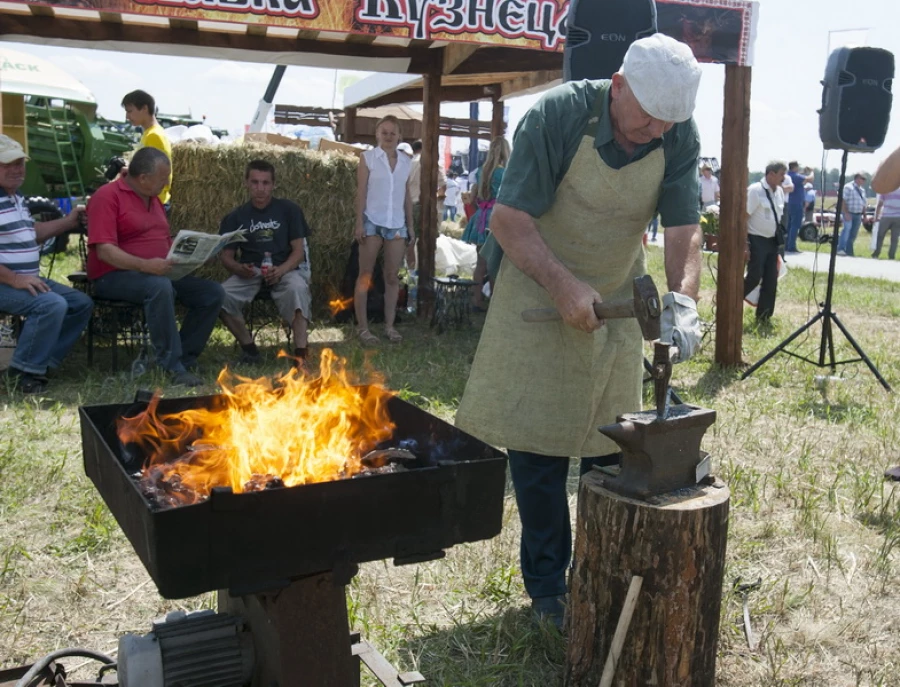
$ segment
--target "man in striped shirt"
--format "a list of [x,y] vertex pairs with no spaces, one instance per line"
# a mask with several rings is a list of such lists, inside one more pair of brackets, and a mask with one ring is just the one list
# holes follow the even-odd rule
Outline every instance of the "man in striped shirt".
[[88,323],[93,307],[91,299],[83,293],[39,276],[39,244],[49,238],[73,229],[77,226],[80,210],[74,210],[66,217],[51,221],[35,223],[18,190],[24,182],[27,156],[19,142],[0,134],[0,231],[0,312],[24,317],[25,321],[7,375],[8,381],[24,393],[41,393],[47,388],[47,369],[58,367],[69,352]]
[[845,256],[854,256],[854,244],[858,234],[859,228],[865,215],[867,207],[867,199],[863,187],[866,181],[866,176],[862,173],[856,173],[853,181],[846,184],[842,190],[843,202],[843,209],[842,213],[844,225],[840,233],[838,248],[838,255]]

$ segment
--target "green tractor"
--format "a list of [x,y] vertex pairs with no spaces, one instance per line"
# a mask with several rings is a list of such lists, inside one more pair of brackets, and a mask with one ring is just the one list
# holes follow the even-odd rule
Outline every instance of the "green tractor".
[[[45,221],[57,217],[74,203],[81,202],[106,181],[105,172],[110,160],[132,150],[138,137],[130,125],[111,123],[98,115],[95,98],[83,84],[51,63],[36,57],[3,47],[0,51],[0,91],[2,99],[2,132],[20,142],[30,158],[26,171],[26,178],[21,190],[35,218]],[[64,249],[67,239],[65,235],[55,242],[49,241],[44,245],[44,251]]]
[[30,159],[22,191],[23,195],[53,198],[83,199],[107,181],[105,172],[111,158],[120,157],[134,148],[135,139],[132,133],[126,133],[125,125],[117,125],[93,113],[82,104],[35,96],[24,96],[27,148]]

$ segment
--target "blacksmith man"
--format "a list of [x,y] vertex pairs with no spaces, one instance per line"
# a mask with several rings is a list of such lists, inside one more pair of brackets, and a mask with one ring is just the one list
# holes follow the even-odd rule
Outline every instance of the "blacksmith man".
[[[571,557],[571,531],[566,486],[571,456],[581,458],[582,475],[593,465],[618,463],[618,447],[596,429],[614,422],[617,414],[641,409],[642,339],[635,319],[598,321],[592,303],[631,297],[633,279],[646,273],[642,237],[649,221],[658,211],[665,229],[665,267],[670,294],[664,295],[663,338],[680,345],[682,361],[691,355],[700,337],[695,305],[701,268],[697,166],[700,140],[692,117],[701,71],[688,46],[658,33],[633,43],[612,80],[570,82],[552,89],[528,112],[518,127],[511,156],[491,222],[491,230],[505,252],[495,292],[456,421],[460,428],[487,442],[509,449],[510,467],[522,525],[521,568],[534,613],[561,626],[566,595],[566,573]],[[535,324],[522,321],[523,309],[556,307],[564,321]]]

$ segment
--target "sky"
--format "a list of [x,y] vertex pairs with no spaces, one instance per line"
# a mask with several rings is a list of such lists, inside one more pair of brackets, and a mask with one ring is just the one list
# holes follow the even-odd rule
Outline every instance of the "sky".
[[[829,50],[845,45],[865,45],[884,48],[900,56],[900,0],[759,0],[759,16],[751,90],[750,171],[761,170],[770,160],[798,160],[802,165],[821,166],[823,152],[818,133],[818,115],[822,94],[821,83]],[[274,69],[271,65],[8,43],[9,47],[50,61],[80,80],[96,95],[99,113],[110,119],[124,119],[119,103],[126,92],[140,87],[154,95],[162,113],[205,115],[210,125],[240,132],[252,117]],[[335,86],[367,73],[290,66],[286,72],[274,102],[321,107],[342,106],[342,94]],[[721,65],[702,65],[703,73],[694,116],[701,134],[701,155],[722,159],[721,144],[725,67]],[[900,144],[900,98],[895,98],[893,117],[884,146],[873,153],[849,155],[848,171],[874,171],[881,159]],[[508,100],[510,137],[518,120],[536,100],[538,95]],[[468,117],[467,104],[446,104],[442,106],[442,115]],[[841,151],[828,151],[825,168],[839,167]],[[490,119],[490,103],[481,103],[481,119]]]

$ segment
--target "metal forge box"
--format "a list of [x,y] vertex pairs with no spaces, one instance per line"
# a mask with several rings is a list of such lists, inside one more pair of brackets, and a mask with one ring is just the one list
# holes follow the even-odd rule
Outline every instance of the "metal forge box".
[[[94,483],[164,597],[178,599],[213,590],[227,590],[237,596],[285,586],[293,579],[326,571],[346,569],[362,562],[392,558],[397,565],[442,557],[446,547],[489,538],[500,533],[505,489],[505,455],[437,418],[394,396],[388,403],[389,416],[396,425],[393,440],[415,439],[416,462],[403,471],[236,494],[229,488],[215,488],[206,502],[160,510],[145,497],[127,465],[116,429],[117,418],[137,412],[134,404],[85,406],[79,409],[86,474]],[[216,409],[223,403],[221,395],[160,400],[160,415],[198,408]]]

